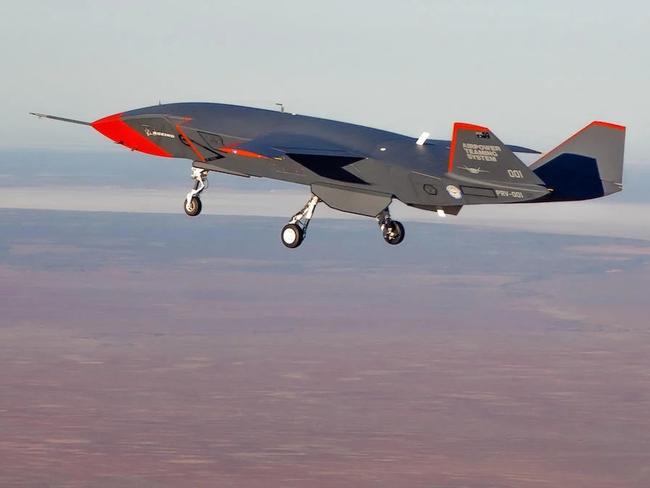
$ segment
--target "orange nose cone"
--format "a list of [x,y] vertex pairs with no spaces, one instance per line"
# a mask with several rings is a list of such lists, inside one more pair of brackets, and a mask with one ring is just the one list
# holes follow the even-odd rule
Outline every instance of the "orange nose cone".
[[91,123],[92,127],[105,136],[120,144],[134,150],[153,155],[167,157],[171,157],[170,153],[159,146],[130,126],[123,120],[121,112],[98,120]]

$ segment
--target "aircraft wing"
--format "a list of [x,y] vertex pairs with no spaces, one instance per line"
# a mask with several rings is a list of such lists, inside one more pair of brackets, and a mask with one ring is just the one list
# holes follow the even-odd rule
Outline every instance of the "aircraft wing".
[[[366,184],[366,182],[345,168],[368,157],[368,155],[357,151],[352,151],[345,147],[332,141],[317,137],[293,134],[273,133],[228,147],[222,148],[222,152],[251,157],[261,157],[280,160],[288,158],[319,175],[331,179],[343,182],[362,184]],[[515,152],[526,153],[539,153],[534,150],[519,146],[506,146]]]
[[367,158],[367,155],[352,151],[334,142],[316,137],[291,134],[271,134],[223,148],[220,151],[235,155],[253,157],[261,157],[280,160],[286,158],[290,159],[319,175],[327,178],[345,182],[362,184],[367,183],[345,169],[348,166]]
[[357,152],[352,152],[343,146],[328,140],[312,136],[307,136],[292,134],[270,134],[238,144],[235,148],[256,152],[261,155],[272,158],[281,157],[285,155],[311,155],[341,157],[355,157],[357,160],[364,159],[368,156]]

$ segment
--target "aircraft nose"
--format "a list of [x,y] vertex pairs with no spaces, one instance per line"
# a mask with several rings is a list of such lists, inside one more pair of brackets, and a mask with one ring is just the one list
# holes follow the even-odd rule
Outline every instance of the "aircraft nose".
[[153,155],[167,157],[171,157],[172,155],[136,130],[137,124],[129,124],[138,121],[135,117],[126,121],[123,113],[118,113],[97,120],[91,123],[92,127],[103,135],[122,145],[134,150]]

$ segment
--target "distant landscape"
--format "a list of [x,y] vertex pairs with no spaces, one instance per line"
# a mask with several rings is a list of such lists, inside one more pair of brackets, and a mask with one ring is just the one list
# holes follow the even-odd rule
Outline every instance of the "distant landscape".
[[[41,150],[37,149],[0,149],[0,209],[88,211],[92,212],[161,213],[178,215],[184,198],[191,185],[189,163],[183,160],[154,158],[133,152],[126,154],[121,146],[106,150],[72,149]],[[499,229],[512,229],[559,234],[623,237],[650,241],[650,164],[635,160],[625,170],[624,191],[603,199],[579,202],[526,205],[466,206],[459,216],[442,220],[434,213],[410,208],[396,200],[390,208],[395,217],[406,222],[419,222]],[[247,178],[211,173],[209,190],[203,194],[203,214],[221,216],[280,217],[285,221],[306,203],[309,195],[307,187],[260,178]],[[369,229],[373,226],[368,219],[337,212],[320,205],[316,212],[316,218],[356,219]]]
[[315,220],[306,245],[293,252],[283,248],[277,236],[284,219],[204,215],[194,221],[181,215],[35,211],[0,209],[0,486],[28,488],[220,486],[225,487],[446,487],[646,487],[650,482],[650,335],[647,321],[650,253],[649,241],[465,227],[410,222],[404,246],[385,246],[372,220]]

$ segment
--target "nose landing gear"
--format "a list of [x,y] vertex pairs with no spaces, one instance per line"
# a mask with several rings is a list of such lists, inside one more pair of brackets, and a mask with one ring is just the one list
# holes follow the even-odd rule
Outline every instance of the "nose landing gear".
[[404,240],[405,234],[405,229],[401,222],[391,219],[390,213],[388,207],[376,217],[383,237],[386,242],[391,245],[398,245]]
[[200,195],[204,190],[208,188],[208,170],[193,167],[192,169],[191,178],[195,181],[193,189],[186,195],[184,206],[185,213],[190,217],[198,216],[202,210],[202,204],[200,199]]

